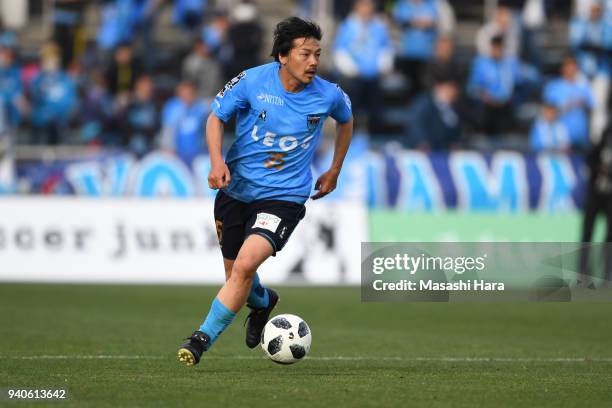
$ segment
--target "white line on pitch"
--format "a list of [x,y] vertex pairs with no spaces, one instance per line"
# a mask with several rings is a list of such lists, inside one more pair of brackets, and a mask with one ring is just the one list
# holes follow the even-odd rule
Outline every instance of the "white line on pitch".
[[34,360],[45,359],[68,360],[73,360],[78,359],[82,360],[109,359],[125,360],[132,359],[164,359],[164,356],[156,356],[134,355],[33,355],[29,356],[0,356],[0,359]]
[[[391,356],[310,356],[306,359],[318,361],[389,361],[412,362],[453,362],[462,363],[485,362],[556,362],[612,362],[612,357],[503,357],[413,357]],[[0,359],[21,360],[95,360],[99,359],[118,360],[159,360],[168,358],[171,356],[147,355],[37,355],[32,356],[0,356]],[[206,359],[225,360],[223,359],[250,360],[259,360],[266,358],[263,356],[248,356],[244,355],[226,356],[220,356],[210,355],[205,357]]]

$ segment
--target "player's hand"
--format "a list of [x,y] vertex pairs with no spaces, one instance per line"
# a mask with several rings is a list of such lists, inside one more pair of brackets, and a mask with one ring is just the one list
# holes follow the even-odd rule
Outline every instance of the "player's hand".
[[336,187],[337,183],[337,179],[339,175],[339,171],[335,170],[328,170],[319,177],[315,185],[315,190],[319,191],[311,197],[314,200],[320,199],[333,191]]
[[208,178],[208,184],[211,189],[220,189],[224,188],[228,186],[231,180],[230,171],[226,164],[224,162],[212,166]]

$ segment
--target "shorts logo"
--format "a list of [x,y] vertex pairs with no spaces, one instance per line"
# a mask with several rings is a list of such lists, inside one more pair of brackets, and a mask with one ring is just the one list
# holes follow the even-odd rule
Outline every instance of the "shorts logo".
[[281,231],[279,235],[280,238],[283,239],[284,239],[285,234],[287,230],[287,228],[285,225],[281,230]]
[[322,114],[315,114],[313,115],[308,115],[307,118],[307,122],[308,130],[309,132],[313,132],[317,127],[320,122]]
[[282,219],[272,214],[266,213],[258,213],[256,220],[252,228],[259,228],[268,230],[275,233],[281,220]]

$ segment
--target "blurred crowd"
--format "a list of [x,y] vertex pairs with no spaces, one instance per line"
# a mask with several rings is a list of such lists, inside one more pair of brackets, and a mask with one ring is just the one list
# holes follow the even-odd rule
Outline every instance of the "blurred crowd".
[[[212,100],[223,84],[237,73],[260,63],[263,29],[257,19],[257,7],[252,3],[244,0],[230,9],[211,8],[205,0],[106,0],[95,2],[75,0],[55,0],[53,14],[53,36],[41,48],[38,58],[32,61],[21,61],[18,37],[8,30],[0,34],[0,91],[4,114],[0,119],[0,129],[5,135],[26,134],[16,142],[23,144],[42,145],[74,144],[124,148],[138,157],[159,148],[176,153],[186,164],[205,151],[204,126]],[[189,39],[187,50],[179,43],[165,60],[154,35],[159,15],[166,8],[171,8],[172,25]],[[85,27],[86,13],[93,6],[100,17],[95,36],[87,37]]]
[[[474,38],[472,54],[465,60],[456,56],[455,35],[462,22],[456,19],[453,3],[445,0],[401,0],[381,2],[358,0],[334,2],[336,26],[328,35],[331,42],[331,69],[323,74],[342,85],[352,99],[357,129],[374,136],[400,141],[405,147],[432,150],[467,147],[483,149],[513,148],[539,150],[585,151],[598,140],[609,119],[612,39],[612,0],[575,0],[568,25],[567,48],[552,73],[547,70],[541,53],[546,44],[547,22],[558,1],[550,0],[499,1]],[[0,135],[22,134],[18,144],[69,144],[122,147],[139,157],[158,147],[174,152],[187,163],[205,150],[203,131],[212,100],[225,81],[245,69],[265,62],[264,35],[271,35],[272,27],[263,27],[256,2],[246,0],[233,2],[230,8],[204,0],[108,0],[98,1],[60,0],[54,1],[52,36],[34,60],[21,59],[18,35],[4,29],[0,35]],[[172,24],[189,39],[187,47],[164,59],[156,34],[160,13],[171,9]],[[399,109],[402,125],[400,131],[389,132],[384,129],[389,111],[388,88],[400,89]],[[85,30],[87,9],[93,5],[99,16],[94,37]],[[296,13],[312,18],[313,1],[303,0],[296,3]]]
[[[398,0],[386,14],[379,13],[375,1],[357,0],[349,16],[340,23],[334,44],[334,62],[342,83],[352,97],[356,110],[364,112],[370,133],[376,133],[382,113],[381,83],[392,70],[402,73],[409,84],[405,97],[408,107],[402,141],[408,147],[426,149],[449,149],[468,146],[483,149],[514,148],[535,150],[586,151],[600,136],[607,123],[610,104],[609,91],[612,45],[612,1],[578,0],[574,5],[567,36],[567,48],[552,72],[547,72],[541,57],[545,46],[547,17],[558,2],[542,0],[499,1],[488,20],[481,26],[476,35],[473,54],[465,64],[456,57],[453,37],[458,25],[450,2],[443,0]],[[394,30],[399,31],[399,42],[392,42]]]

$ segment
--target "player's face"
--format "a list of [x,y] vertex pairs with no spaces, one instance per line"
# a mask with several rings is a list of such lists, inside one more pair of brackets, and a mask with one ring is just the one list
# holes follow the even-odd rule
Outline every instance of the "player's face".
[[318,68],[321,51],[319,42],[313,38],[298,38],[293,41],[293,46],[287,56],[281,56],[280,61],[291,75],[300,82],[306,85],[313,81]]

